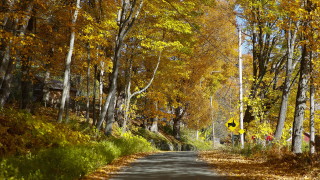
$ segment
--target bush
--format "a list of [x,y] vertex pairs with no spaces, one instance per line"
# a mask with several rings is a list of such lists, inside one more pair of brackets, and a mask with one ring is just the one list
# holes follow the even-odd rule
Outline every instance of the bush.
[[135,136],[130,133],[131,132],[125,132],[122,137],[118,138],[113,138],[111,139],[117,147],[119,147],[121,152],[121,156],[129,155],[132,154],[140,152],[147,152],[154,151],[155,149],[151,144],[150,142],[149,142],[144,138],[140,136]]

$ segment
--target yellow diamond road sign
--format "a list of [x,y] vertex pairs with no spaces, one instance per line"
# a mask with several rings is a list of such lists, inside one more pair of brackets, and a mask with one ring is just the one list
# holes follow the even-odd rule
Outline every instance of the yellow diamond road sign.
[[234,131],[238,126],[238,122],[237,122],[232,118],[230,119],[229,120],[226,124],[225,124],[227,128],[231,131]]

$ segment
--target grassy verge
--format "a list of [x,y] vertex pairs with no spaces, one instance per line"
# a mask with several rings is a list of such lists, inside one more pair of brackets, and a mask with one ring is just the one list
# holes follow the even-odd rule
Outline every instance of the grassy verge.
[[18,157],[14,157],[2,159],[0,163],[0,179],[73,179],[80,178],[98,168],[113,161],[115,159],[119,157],[136,153],[154,151],[154,148],[146,140],[141,137],[135,136],[128,135],[118,138],[113,138],[108,141],[93,143],[82,145],[60,147],[43,150],[37,153]]
[[206,139],[202,133],[199,133],[199,136],[197,140],[196,135],[196,131],[192,130],[189,130],[185,128],[183,128],[181,134],[181,140],[183,144],[191,146],[194,149],[192,150],[202,151],[213,150],[213,148],[214,148],[211,140],[206,140]]
[[1,109],[0,114],[0,179],[30,179],[34,180],[41,179],[78,179],[102,166],[106,165],[118,157],[125,156],[137,153],[154,151],[155,149],[147,140],[140,136],[133,135],[129,132],[120,137],[106,137],[102,134],[98,134],[95,130],[84,123],[80,119],[72,118],[68,124],[55,123],[55,118],[56,112],[45,109],[38,113],[32,114],[22,111],[11,109]]

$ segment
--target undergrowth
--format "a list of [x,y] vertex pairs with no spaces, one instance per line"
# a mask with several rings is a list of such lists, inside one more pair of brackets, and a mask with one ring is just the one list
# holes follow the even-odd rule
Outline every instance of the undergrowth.
[[181,139],[184,144],[188,144],[193,146],[194,148],[195,146],[195,150],[202,151],[212,150],[213,149],[213,145],[211,140],[206,140],[205,135],[205,133],[203,133],[199,132],[199,135],[198,140],[195,135],[197,133],[193,130],[189,130],[185,128],[183,128],[181,132]]
[[284,164],[287,166],[292,166],[292,168],[309,168],[313,166],[315,166],[319,167],[320,165],[320,154],[318,153],[312,155],[307,151],[303,151],[303,153],[297,154],[295,154],[291,151],[289,146],[283,146],[268,144],[270,145],[254,144],[253,144],[247,143],[243,149],[242,149],[238,146],[231,148],[230,152],[234,154],[239,154],[245,157],[255,159],[260,159],[266,162],[266,163],[275,164]]
[[35,154],[29,154],[24,156],[7,158],[0,161],[0,179],[42,179],[71,179],[80,178],[86,174],[104,165],[109,163],[116,158],[140,152],[148,152],[156,150],[144,138],[128,134],[118,138],[113,137],[106,141],[99,142],[82,145],[58,147],[42,150]]
[[37,151],[44,148],[48,148],[61,146],[82,144],[89,142],[90,136],[79,131],[72,130],[70,125],[63,124],[57,123],[49,118],[45,115],[39,116],[33,115],[27,112],[20,110],[20,111],[12,109],[2,109],[0,112],[0,138],[0,156],[20,155],[29,153]]
[[12,109],[2,109],[0,113],[0,179],[28,179],[32,180],[43,179],[77,179],[82,177],[87,174],[119,157],[136,153],[154,151],[155,149],[147,140],[142,137],[127,133],[120,137],[111,137],[107,138],[101,134],[97,133],[95,129],[89,127],[85,128],[85,125],[72,117],[68,124],[57,124],[50,114],[43,113],[44,115],[40,116],[31,114],[23,111],[19,111]]

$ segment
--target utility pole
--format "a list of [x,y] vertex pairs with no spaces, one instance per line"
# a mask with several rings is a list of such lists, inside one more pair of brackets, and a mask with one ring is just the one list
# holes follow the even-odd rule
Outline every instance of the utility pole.
[[210,109],[211,113],[212,127],[212,139],[213,147],[215,147],[215,136],[214,125],[213,110],[213,97],[211,94],[210,99]]
[[240,139],[241,147],[243,150],[244,146],[244,141],[243,118],[243,95],[242,78],[242,66],[243,68],[242,61],[242,54],[241,50],[242,38],[241,29],[239,26],[238,30],[239,40],[239,88],[240,94],[239,92],[240,108],[240,121],[239,119],[240,125]]

